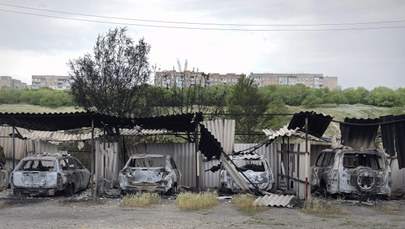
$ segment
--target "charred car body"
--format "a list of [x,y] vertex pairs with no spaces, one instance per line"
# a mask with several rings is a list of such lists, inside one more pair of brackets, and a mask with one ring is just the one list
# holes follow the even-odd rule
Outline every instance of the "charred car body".
[[6,168],[2,162],[0,162],[0,191],[1,191],[8,188],[9,182],[9,176],[10,172],[9,169]]
[[325,195],[330,194],[339,194],[348,195],[367,196],[374,195],[388,198],[391,194],[391,171],[386,156],[383,152],[373,149],[359,150],[346,147],[324,150],[318,157],[315,164],[312,169],[312,191],[321,193]]
[[[229,156],[238,171],[243,174],[242,176],[244,181],[248,184],[251,189],[256,189],[256,187],[261,191],[267,191],[271,189],[274,182],[273,174],[268,162],[264,157],[257,154],[241,154],[239,155],[235,155]],[[232,177],[228,173],[222,166],[220,172],[220,188],[222,192],[229,193],[233,193],[242,191],[238,184],[236,184]],[[254,185],[253,187],[252,182]]]
[[152,192],[158,192],[162,194],[169,194],[177,192],[178,185],[180,184],[181,174],[176,165],[172,157],[168,155],[148,154],[138,154],[131,156],[124,167],[119,174],[119,181],[121,193],[131,193],[143,191]]
[[89,170],[83,166],[81,162],[69,155],[43,153],[35,156],[24,157],[17,165],[10,176],[10,185],[16,195],[26,194],[31,195],[54,195],[58,193],[62,193],[66,195],[71,195],[88,187],[91,179],[91,174]]

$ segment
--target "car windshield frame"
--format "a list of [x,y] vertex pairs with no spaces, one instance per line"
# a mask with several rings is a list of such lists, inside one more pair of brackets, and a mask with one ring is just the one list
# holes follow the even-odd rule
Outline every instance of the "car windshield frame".
[[350,153],[345,153],[343,156],[343,161],[342,163],[344,168],[352,169],[355,168],[362,166],[364,167],[368,167],[374,170],[379,170],[384,169],[384,166],[383,159],[380,155],[374,154],[364,153],[358,152],[356,153],[352,152]]

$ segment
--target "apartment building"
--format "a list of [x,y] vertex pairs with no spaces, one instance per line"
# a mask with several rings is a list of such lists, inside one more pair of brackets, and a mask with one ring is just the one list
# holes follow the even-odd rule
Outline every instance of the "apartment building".
[[182,72],[178,72],[174,70],[169,71],[163,71],[155,73],[154,81],[154,85],[161,87],[188,87],[192,85],[210,86],[221,85],[233,85],[237,83],[238,79],[242,76],[241,74],[229,73],[224,74],[214,73],[205,74],[204,72],[186,71]]
[[15,79],[14,79],[10,76],[0,76],[0,88],[6,87],[9,88],[19,88],[17,89],[23,88],[27,88],[27,84],[19,80]]
[[248,76],[253,79],[258,86],[279,85],[290,85],[303,84],[308,87],[315,88],[323,88],[336,89],[338,86],[338,77],[333,77],[325,76],[322,74],[316,74],[300,73],[296,74],[278,73],[252,73]]
[[70,76],[66,76],[46,75],[32,75],[32,84],[31,88],[33,89],[37,89],[41,88],[46,87],[57,90],[68,90],[71,88],[71,84],[72,80]]
[[[192,71],[178,72],[172,70],[170,71],[166,71],[156,72],[154,82],[155,86],[166,87],[172,87],[176,86],[181,87],[186,87],[192,85],[212,86],[217,85],[235,85],[242,74],[228,73],[224,74],[214,73],[205,74],[204,72],[196,72]],[[296,74],[278,73],[251,73],[248,77],[253,79],[258,87],[272,85],[290,85],[303,84],[308,87],[315,88],[323,88],[336,89],[338,86],[338,77],[333,77],[325,76],[322,74],[316,74],[300,73]]]

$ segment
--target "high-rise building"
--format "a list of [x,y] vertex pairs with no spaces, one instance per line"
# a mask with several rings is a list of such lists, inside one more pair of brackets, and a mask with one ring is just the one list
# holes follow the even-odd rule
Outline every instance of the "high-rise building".
[[9,88],[27,88],[27,84],[19,80],[15,79],[14,79],[10,76],[0,76],[0,88],[6,87]]
[[236,84],[238,80],[242,75],[233,73],[228,73],[224,74],[214,73],[205,74],[204,72],[198,72],[190,71],[178,72],[174,70],[169,71],[161,71],[155,73],[154,84],[160,87],[187,87],[193,85],[209,86],[222,85],[232,85]]
[[336,89],[338,86],[337,77],[322,76],[324,74],[315,74],[299,73],[295,74],[279,73],[252,73],[248,76],[253,79],[258,86],[279,85],[290,85],[303,84],[308,87],[315,88],[323,88]]
[[64,76],[48,75],[32,75],[32,84],[31,88],[33,89],[37,89],[41,88],[46,87],[57,90],[67,90],[71,88],[72,77],[68,76]]

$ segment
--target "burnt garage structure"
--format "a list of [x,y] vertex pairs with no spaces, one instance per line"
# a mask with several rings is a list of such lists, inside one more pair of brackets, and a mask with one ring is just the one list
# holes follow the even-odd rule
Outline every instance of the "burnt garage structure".
[[[218,174],[207,172],[212,166],[218,165],[222,153],[228,154],[249,149],[254,149],[270,161],[276,181],[275,187],[294,191],[299,197],[303,198],[307,197],[309,167],[313,164],[317,155],[321,150],[330,146],[330,144],[318,144],[312,141],[296,141],[290,143],[290,136],[282,136],[283,142],[269,144],[258,147],[254,144],[233,144],[233,134],[226,121],[219,121],[213,124],[206,123],[198,128],[198,125],[203,119],[201,114],[187,114],[146,118],[124,118],[91,112],[75,112],[73,113],[47,113],[43,114],[23,113],[0,113],[0,123],[10,126],[8,133],[12,139],[12,158],[18,160],[25,155],[20,152],[25,150],[25,154],[36,152],[40,147],[32,147],[25,139],[22,146],[18,137],[23,138],[28,135],[17,132],[17,127],[29,130],[46,131],[79,130],[87,128],[86,136],[82,140],[91,141],[92,162],[91,167],[96,179],[96,186],[109,188],[115,185],[118,173],[126,159],[131,155],[137,153],[150,153],[169,154],[173,156],[183,173],[188,175],[183,176],[182,185],[197,188],[214,188],[218,186]],[[382,140],[387,153],[393,158],[391,165],[393,173],[393,190],[399,189],[403,192],[405,188],[404,172],[405,160],[405,141],[400,141],[405,135],[405,116],[386,116],[379,119],[369,120],[346,119],[341,123],[342,141],[346,144],[355,144],[367,142],[374,138],[379,125],[381,126]],[[105,136],[135,135],[144,134],[161,134],[166,132],[177,133],[186,133],[191,143],[181,144],[144,144],[128,147],[115,143],[106,140]],[[301,112],[293,116],[287,129],[295,129],[312,136],[321,137],[333,117],[320,115],[312,112]],[[10,147],[4,151],[11,152]],[[202,131],[198,135],[197,130]],[[367,135],[358,133],[369,133]],[[198,154],[200,150],[203,155]],[[369,128],[366,132],[364,128]]]

